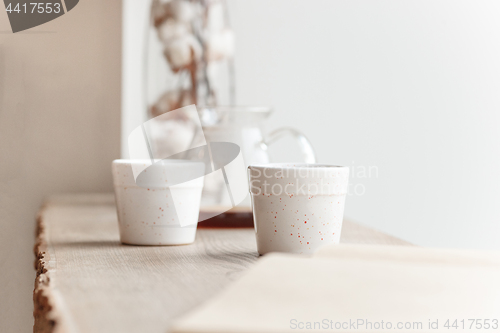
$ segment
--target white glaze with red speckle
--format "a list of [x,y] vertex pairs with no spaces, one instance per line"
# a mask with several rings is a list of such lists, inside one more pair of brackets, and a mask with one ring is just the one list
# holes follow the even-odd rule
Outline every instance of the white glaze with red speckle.
[[270,164],[249,167],[249,177],[258,252],[264,254],[271,252],[284,252],[310,254],[315,252],[322,245],[339,243],[341,231],[345,200],[347,191],[349,168],[325,165],[283,164]]
[[[175,196],[168,185],[168,178],[161,174],[156,184],[155,177],[149,180],[151,187],[141,187],[136,184],[132,170],[132,163],[141,163],[140,161],[122,160],[115,160],[112,165],[115,195],[121,242],[128,244],[141,245],[179,245],[192,243],[195,239],[203,182],[203,177],[180,184],[175,185]],[[188,162],[183,164],[176,163],[174,172],[188,168],[200,168],[199,163]],[[185,226],[181,227],[180,219]],[[170,168],[167,164],[164,168]]]

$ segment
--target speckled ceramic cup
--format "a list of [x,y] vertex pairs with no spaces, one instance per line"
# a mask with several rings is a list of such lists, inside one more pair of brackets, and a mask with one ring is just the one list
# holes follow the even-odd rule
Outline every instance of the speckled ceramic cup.
[[[122,243],[137,245],[180,245],[193,243],[195,239],[204,177],[197,177],[204,174],[204,163],[176,160],[169,161],[165,160],[150,166],[151,162],[144,160],[115,160],[112,164],[112,169],[120,235],[120,239]],[[144,173],[135,180],[133,168],[144,169]],[[178,175],[188,181],[180,181]],[[174,179],[178,178],[177,184],[173,184]]]
[[339,166],[315,164],[291,164],[276,164],[254,165],[248,168],[249,181],[258,251],[262,255],[271,252],[282,252],[312,254],[323,245],[339,243],[342,224],[345,200],[348,188],[349,168]]

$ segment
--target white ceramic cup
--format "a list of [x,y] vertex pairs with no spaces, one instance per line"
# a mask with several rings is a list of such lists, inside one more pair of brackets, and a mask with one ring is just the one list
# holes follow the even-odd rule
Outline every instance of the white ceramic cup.
[[[195,239],[203,183],[204,163],[178,160],[166,160],[158,161],[152,165],[150,161],[142,160],[115,160],[112,164],[112,170],[121,243],[137,245],[179,245],[193,243]],[[145,170],[136,180],[132,169]],[[182,178],[187,181],[178,181]]]
[[248,170],[250,191],[251,196],[258,251],[262,255],[271,252],[282,252],[311,254],[323,245],[339,243],[342,225],[345,200],[348,188],[349,168],[339,166],[315,164],[298,164],[285,163],[281,164],[269,164],[249,166]]

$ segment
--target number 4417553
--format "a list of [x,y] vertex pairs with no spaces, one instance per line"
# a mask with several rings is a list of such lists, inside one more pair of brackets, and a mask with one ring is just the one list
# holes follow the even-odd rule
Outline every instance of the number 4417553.
[[21,5],[18,2],[13,8],[12,3],[8,3],[10,4],[6,8],[7,13],[33,13],[31,14],[38,13],[40,14],[45,13],[56,13],[56,14],[61,12],[61,3],[28,3],[30,4],[25,3]]
[[499,328],[498,319],[472,319],[464,320],[466,319],[458,320],[457,319],[453,321],[449,320],[445,321],[444,327],[450,329],[460,329],[479,330],[483,329],[486,330],[491,329],[495,330]]

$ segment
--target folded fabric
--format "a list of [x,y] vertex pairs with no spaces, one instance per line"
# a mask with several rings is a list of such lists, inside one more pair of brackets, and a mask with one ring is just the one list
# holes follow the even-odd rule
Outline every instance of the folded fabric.
[[450,332],[484,330],[500,330],[500,253],[491,251],[476,251],[433,249],[397,246],[357,245],[335,245],[323,248],[312,257],[282,254],[272,254],[264,256],[240,279],[214,298],[175,322],[172,329],[174,333],[229,332],[294,332],[299,331],[316,332],[383,332],[387,331]]

